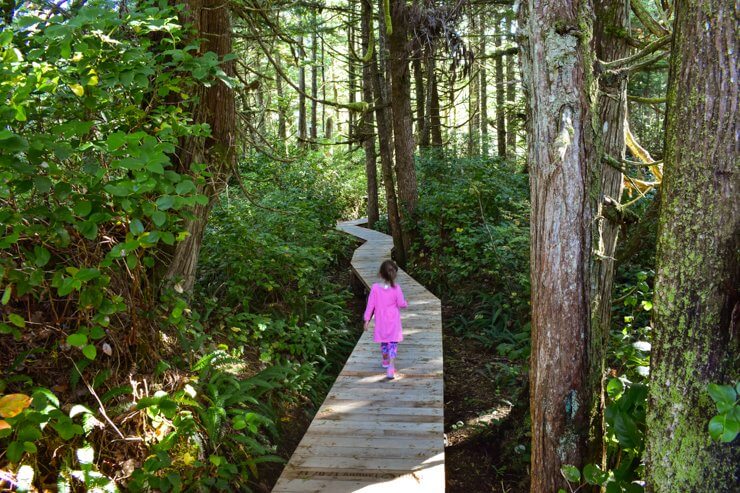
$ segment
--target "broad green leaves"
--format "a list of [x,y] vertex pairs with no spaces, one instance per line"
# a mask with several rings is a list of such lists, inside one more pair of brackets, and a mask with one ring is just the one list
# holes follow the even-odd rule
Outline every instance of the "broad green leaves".
[[740,383],[733,385],[720,385],[712,383],[708,385],[708,392],[713,401],[715,402],[718,414],[711,419],[708,425],[708,431],[713,440],[729,443],[735,439],[740,431],[740,406],[738,406],[738,395],[740,392]]

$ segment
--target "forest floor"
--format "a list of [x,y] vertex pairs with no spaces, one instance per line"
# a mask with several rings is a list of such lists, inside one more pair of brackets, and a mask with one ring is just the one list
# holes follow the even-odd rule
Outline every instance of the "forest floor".
[[[285,407],[279,415],[280,439],[278,446],[277,455],[288,461],[297,447],[308,428],[321,403],[330,389],[331,385],[326,388],[326,393],[322,395],[318,404],[314,405],[308,398],[304,398],[304,402],[299,402]],[[256,493],[270,493],[281,474],[285,464],[268,462],[260,465],[259,470],[259,478],[253,488]],[[352,297],[348,299],[347,306],[357,331],[357,340],[362,334],[362,318],[365,307],[365,293],[355,293]],[[351,250],[349,256],[345,258],[329,276],[332,282],[349,288],[351,284],[351,273],[350,264],[352,253],[360,243],[359,241]],[[342,358],[346,360],[351,354],[351,350]],[[336,377],[341,370],[341,366],[337,371]]]
[[[524,454],[526,449],[523,445],[527,441],[524,417],[526,410],[526,396],[521,396],[521,377],[504,382],[491,373],[491,360],[501,360],[479,342],[454,334],[447,322],[451,317],[453,310],[447,306],[443,306],[444,363],[446,455],[446,492],[451,493],[513,493],[529,491],[528,465]],[[502,360],[499,365],[515,369],[515,364]]]

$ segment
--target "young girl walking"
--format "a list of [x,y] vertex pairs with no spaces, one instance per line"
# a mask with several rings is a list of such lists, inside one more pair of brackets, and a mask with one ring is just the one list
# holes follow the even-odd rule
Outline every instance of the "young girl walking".
[[364,329],[368,330],[370,321],[375,314],[374,342],[379,343],[382,355],[382,366],[387,369],[387,379],[395,379],[395,370],[394,361],[397,355],[398,343],[403,340],[402,328],[399,309],[407,307],[401,288],[395,282],[398,270],[397,265],[391,260],[386,260],[380,265],[379,274],[384,283],[374,283],[369,294],[368,303],[364,315]]

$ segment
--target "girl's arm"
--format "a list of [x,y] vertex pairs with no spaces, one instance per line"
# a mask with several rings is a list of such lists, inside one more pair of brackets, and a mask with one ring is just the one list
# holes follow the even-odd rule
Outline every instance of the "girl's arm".
[[408,306],[408,305],[405,299],[402,291],[400,286],[398,286],[397,295],[397,306],[400,308],[404,308]]
[[367,327],[367,323],[371,320],[375,307],[376,302],[375,297],[376,289],[375,285],[373,285],[370,292],[366,309],[364,315],[364,319]]

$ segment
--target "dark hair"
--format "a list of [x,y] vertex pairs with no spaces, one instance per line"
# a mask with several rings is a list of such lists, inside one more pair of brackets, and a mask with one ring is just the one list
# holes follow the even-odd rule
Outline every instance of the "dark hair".
[[380,267],[379,272],[380,277],[390,284],[391,288],[395,285],[394,282],[397,274],[398,268],[397,264],[391,260],[387,260],[382,263]]

